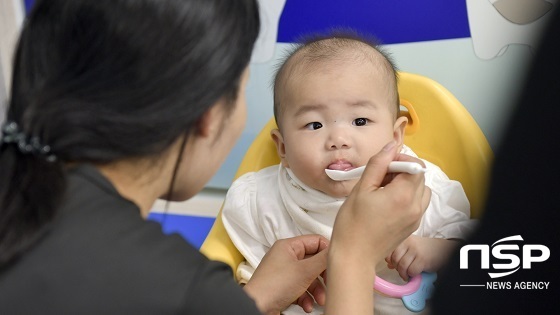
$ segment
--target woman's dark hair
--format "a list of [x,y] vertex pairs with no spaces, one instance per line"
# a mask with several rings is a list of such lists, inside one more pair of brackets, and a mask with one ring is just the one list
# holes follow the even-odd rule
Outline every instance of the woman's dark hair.
[[11,95],[6,118],[6,122],[15,122],[27,139],[36,138],[58,159],[53,163],[40,154],[27,154],[15,143],[0,141],[0,267],[4,266],[30,247],[48,229],[65,190],[65,164],[69,162],[102,164],[127,158],[157,156],[182,136],[189,134],[203,113],[222,98],[228,106],[234,106],[241,75],[248,64],[259,29],[259,16],[256,0],[46,0],[37,2],[26,21],[16,50]]

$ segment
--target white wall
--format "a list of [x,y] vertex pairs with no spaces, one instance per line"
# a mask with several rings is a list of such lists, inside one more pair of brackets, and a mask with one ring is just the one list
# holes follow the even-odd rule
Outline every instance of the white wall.
[[10,80],[11,76],[13,52],[21,24],[23,20],[24,13],[23,2],[18,0],[0,0],[0,125],[4,118],[5,106],[10,86]]
[[2,70],[2,66],[0,64],[0,126],[1,126],[5,118],[5,104],[7,100],[7,92],[4,81]]

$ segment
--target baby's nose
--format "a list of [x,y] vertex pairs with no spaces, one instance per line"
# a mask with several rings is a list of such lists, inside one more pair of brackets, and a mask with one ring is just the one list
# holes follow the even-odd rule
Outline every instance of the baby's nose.
[[351,147],[351,140],[349,134],[345,132],[344,128],[333,128],[333,129],[330,134],[327,144],[328,149],[334,150],[335,149],[340,149],[347,148]]

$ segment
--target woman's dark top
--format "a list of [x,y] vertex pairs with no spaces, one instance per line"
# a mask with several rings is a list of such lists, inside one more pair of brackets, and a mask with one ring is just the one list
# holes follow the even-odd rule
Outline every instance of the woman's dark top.
[[177,235],[164,235],[158,223],[145,221],[136,205],[120,196],[112,184],[91,165],[80,165],[69,172],[67,192],[63,203],[47,234],[28,252],[0,273],[0,314],[259,314],[255,304],[233,280],[231,270],[226,264],[210,261]]

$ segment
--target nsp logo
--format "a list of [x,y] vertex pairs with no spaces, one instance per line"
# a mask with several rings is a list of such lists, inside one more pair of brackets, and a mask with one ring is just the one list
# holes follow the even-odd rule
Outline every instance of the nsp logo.
[[470,251],[480,251],[481,257],[481,269],[490,269],[490,247],[493,257],[499,260],[510,262],[508,263],[493,263],[492,268],[498,270],[509,270],[502,272],[490,272],[488,273],[491,278],[497,278],[509,275],[515,272],[521,268],[526,269],[530,269],[533,262],[545,262],[550,256],[550,251],[547,246],[538,244],[526,244],[522,246],[521,255],[521,259],[517,254],[511,252],[520,250],[519,245],[515,244],[498,244],[509,241],[524,241],[520,235],[516,235],[503,238],[495,242],[490,246],[483,244],[471,244],[463,246],[460,251],[460,269],[468,269],[469,264],[468,257]]

